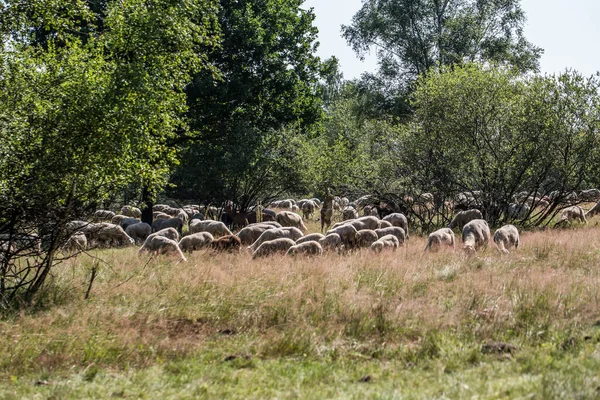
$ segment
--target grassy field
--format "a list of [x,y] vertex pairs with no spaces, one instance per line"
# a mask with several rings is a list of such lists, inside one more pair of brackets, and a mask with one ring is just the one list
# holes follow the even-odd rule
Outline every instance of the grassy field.
[[[379,398],[600,398],[600,227],[589,226],[576,229],[522,234],[522,249],[507,256],[500,256],[493,247],[469,259],[458,251],[424,255],[425,238],[412,237],[405,249],[376,255],[368,251],[306,259],[293,259],[280,256],[253,262],[247,253],[237,255],[196,252],[183,264],[171,258],[138,258],[135,248],[94,252],[99,261],[83,254],[54,270],[52,280],[35,310],[0,320],[0,398]],[[93,264],[101,268],[87,300],[83,300]]]

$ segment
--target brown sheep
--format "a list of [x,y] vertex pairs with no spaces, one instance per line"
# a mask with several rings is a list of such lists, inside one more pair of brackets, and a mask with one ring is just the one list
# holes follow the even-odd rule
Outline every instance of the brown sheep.
[[235,251],[239,251],[241,247],[241,242],[240,238],[234,235],[226,235],[228,236],[223,236],[219,238],[215,238],[211,244],[212,249],[219,251],[227,251],[231,252]]
[[442,228],[436,231],[435,231],[429,235],[428,240],[425,251],[429,250],[434,252],[440,249],[441,245],[445,245],[449,247],[455,248],[455,235],[452,229],[448,228]]

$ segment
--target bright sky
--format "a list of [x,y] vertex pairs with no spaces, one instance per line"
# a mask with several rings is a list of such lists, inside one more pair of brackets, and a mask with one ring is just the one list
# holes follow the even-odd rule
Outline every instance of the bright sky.
[[[570,68],[580,71],[585,75],[591,75],[600,69],[600,51],[598,51],[598,42],[600,38],[600,25],[597,21],[600,14],[600,0],[521,0],[521,4],[526,14],[525,36],[529,41],[545,50],[540,62],[542,73],[555,73]],[[316,15],[315,23],[319,30],[320,47],[318,53],[323,59],[334,55],[339,58],[345,80],[359,77],[363,71],[375,71],[377,67],[374,50],[362,63],[341,36],[340,30],[341,24],[350,25],[352,17],[361,6],[363,0],[306,0],[304,4],[306,8],[313,7]]]

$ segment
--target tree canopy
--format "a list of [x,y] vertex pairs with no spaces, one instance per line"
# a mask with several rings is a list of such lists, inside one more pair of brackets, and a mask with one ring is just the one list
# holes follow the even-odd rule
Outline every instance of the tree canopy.
[[472,62],[489,63],[516,68],[519,72],[538,71],[539,59],[543,51],[526,40],[523,33],[525,15],[520,6],[520,0],[367,0],[353,17],[351,25],[342,26],[342,35],[361,58],[370,49],[376,49],[380,69],[376,75],[366,74],[362,83],[373,92],[380,94],[378,99],[370,95],[374,108],[381,108],[396,115],[403,115],[407,110],[407,95],[413,90],[415,81],[419,75],[426,74],[432,69]]
[[182,160],[171,180],[178,186],[172,193],[180,197],[211,202],[220,202],[229,199],[246,206],[279,191],[289,190],[295,179],[290,179],[289,155],[297,150],[290,147],[291,141],[281,135],[281,130],[290,123],[303,130],[318,121],[322,113],[321,101],[317,94],[317,83],[329,64],[325,64],[315,55],[317,30],[313,25],[314,13],[300,8],[303,0],[221,0],[218,18],[222,34],[220,45],[208,54],[208,61],[219,70],[222,75],[216,76],[209,71],[202,71],[195,75],[191,84],[186,87],[188,98],[190,127],[194,134],[194,139],[183,144]]

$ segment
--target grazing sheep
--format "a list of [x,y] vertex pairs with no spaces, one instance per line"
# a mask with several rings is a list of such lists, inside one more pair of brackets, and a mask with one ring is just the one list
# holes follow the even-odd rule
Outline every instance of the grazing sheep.
[[371,245],[371,250],[375,251],[380,252],[384,249],[388,248],[394,250],[394,251],[400,246],[398,238],[394,235],[390,234],[391,235],[386,235],[380,238]]
[[578,220],[583,223],[588,224],[586,219],[585,214],[582,208],[578,206],[572,206],[567,208],[562,211],[560,220],[555,224],[555,227],[564,225],[570,223],[575,220]]
[[409,238],[408,223],[407,217],[404,214],[400,213],[393,213],[386,216],[382,219],[382,221],[386,221],[392,224],[392,226],[396,226],[402,228],[404,231],[407,239]]
[[448,228],[441,228],[434,232],[429,235],[428,240],[425,251],[429,250],[434,252],[440,249],[441,246],[444,245],[451,247],[454,251],[455,246],[455,235],[452,229]]
[[115,214],[114,212],[107,210],[98,210],[94,212],[93,217],[94,221],[111,221]]
[[392,235],[396,236],[398,240],[400,245],[401,245],[405,242],[406,236],[405,232],[403,228],[396,226],[391,227],[373,230],[377,234],[378,238],[380,238],[387,235]]
[[215,238],[223,236],[228,236],[233,235],[232,233],[223,222],[210,220],[200,221],[202,220],[191,220],[189,227],[189,233],[208,232],[212,234]]
[[182,220],[176,217],[167,219],[163,220],[155,220],[152,224],[152,228],[153,232],[155,232],[167,228],[171,227],[177,230],[181,236],[184,223]]
[[345,225],[339,226],[330,230],[326,234],[326,236],[335,233],[339,235],[343,244],[344,244],[345,248],[350,249],[356,247],[357,242],[358,232],[356,228],[352,225]]
[[378,240],[379,238],[377,234],[374,230],[366,229],[365,229],[357,231],[358,237],[357,242],[357,246],[361,248],[370,248],[372,244]]
[[[379,228],[380,226],[381,220],[374,216],[364,216],[356,219],[356,221],[358,221],[362,224],[363,228],[361,229],[367,229],[374,230]],[[359,229],[357,228],[357,230],[361,230]]]
[[135,244],[135,241],[128,235],[125,232],[120,226],[109,223],[98,223],[94,224],[88,224],[80,229],[85,235],[89,245],[92,247],[102,247],[125,246]]
[[344,221],[358,218],[358,213],[355,208],[350,206],[347,206],[343,209],[342,214],[342,218]]
[[378,218],[379,218],[379,214],[377,208],[374,206],[368,205],[363,208],[363,215],[366,216],[374,216]]
[[138,251],[138,255],[145,251],[151,252],[154,256],[155,255],[170,253],[174,253],[179,256],[182,261],[187,261],[186,257],[183,254],[176,241],[163,236],[153,236],[148,238],[140,248]]
[[110,223],[117,225],[120,225],[123,220],[130,217],[120,214],[114,215],[111,219]]
[[241,242],[240,238],[234,235],[227,235],[217,238],[215,238],[211,244],[212,249],[219,251],[227,251],[231,252],[235,250],[239,251],[241,248]]
[[510,253],[508,249],[513,246],[518,249],[520,243],[520,239],[518,229],[514,225],[510,225],[505,225],[498,229],[494,234],[493,239],[497,247],[498,251],[506,254]]
[[325,237],[323,234],[319,233],[314,233],[302,237],[296,240],[296,244],[300,244],[309,241],[318,241]]
[[189,215],[183,210],[181,210],[176,216],[175,218],[177,218],[181,220],[183,224],[187,224],[189,219]]
[[463,249],[468,253],[471,254],[475,253],[480,247],[487,247],[491,235],[488,223],[482,219],[474,219],[464,225],[462,232]]
[[264,231],[271,229],[277,229],[274,226],[266,224],[254,224],[246,227],[239,231],[236,235],[240,238],[242,245],[250,245],[256,241]]
[[70,236],[66,243],[62,247],[61,251],[66,254],[70,254],[85,250],[87,247],[87,239],[84,233],[79,232]]
[[135,218],[140,219],[142,215],[141,211],[139,208],[127,205],[121,208],[121,214],[125,215],[126,216]]
[[284,227],[295,227],[299,229],[303,232],[307,232],[308,230],[304,224],[301,216],[293,212],[289,211],[282,211],[276,214],[276,221]]
[[307,241],[299,244],[297,243],[293,246],[288,249],[287,255],[322,255],[323,251],[322,246],[318,242],[313,240],[314,241]]
[[179,246],[182,251],[191,253],[196,250],[202,249],[202,248],[210,246],[214,239],[210,233],[206,232],[199,232],[183,237],[179,242]]
[[176,229],[169,227],[156,232],[149,235],[147,239],[156,236],[161,236],[166,237],[175,241],[179,241],[180,236]]
[[387,227],[391,227],[393,226],[391,222],[383,220],[380,220],[379,223],[378,229],[387,228]]
[[318,207],[314,201],[310,200],[307,200],[300,206],[303,213],[303,215],[304,219],[309,220],[313,215],[315,211]]
[[163,212],[154,212],[153,215],[154,220],[167,220],[172,218],[170,215]]
[[279,228],[267,230],[260,235],[260,237],[251,245],[247,247],[254,252],[263,242],[270,241],[281,238],[288,238],[295,241],[302,237],[303,233],[298,229],[294,227],[287,227],[285,228]]
[[510,203],[508,207],[508,214],[509,218],[518,219],[522,219],[529,215],[531,209],[529,205],[525,203],[521,204],[514,203]]
[[267,256],[278,253],[286,253],[295,243],[292,239],[286,238],[279,238],[277,239],[263,242],[253,253],[252,258],[254,259]]
[[340,249],[342,244],[342,240],[339,234],[335,233],[332,233],[327,235],[323,238],[318,241],[321,246],[322,246],[323,250],[338,250]]
[[135,224],[141,223],[142,222],[138,219],[134,218],[126,217],[117,225],[119,225],[124,229],[122,230],[127,230],[128,227]]
[[483,219],[482,213],[477,209],[468,209],[470,210],[462,211],[458,212],[450,223],[448,228],[453,229],[457,227],[462,230],[465,225],[469,222],[473,220],[479,219],[479,220]]
[[145,241],[152,232],[152,228],[149,224],[140,222],[129,226],[125,230],[126,233],[135,240],[136,244]]

